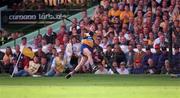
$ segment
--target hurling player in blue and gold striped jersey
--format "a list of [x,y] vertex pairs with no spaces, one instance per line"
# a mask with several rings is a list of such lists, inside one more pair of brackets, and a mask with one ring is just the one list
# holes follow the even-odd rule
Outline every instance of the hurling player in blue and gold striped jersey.
[[93,41],[94,31],[92,30],[94,27],[93,23],[92,25],[91,23],[90,27],[85,28],[87,29],[85,33],[84,32],[84,36],[82,40],[81,41],[81,45],[82,43],[81,48],[81,52],[82,56],[80,61],[79,63],[74,70],[65,76],[65,78],[69,79],[75,72],[79,71],[80,68],[88,61],[92,68],[95,69],[96,69],[96,65],[95,67],[92,56],[94,45],[94,39]]

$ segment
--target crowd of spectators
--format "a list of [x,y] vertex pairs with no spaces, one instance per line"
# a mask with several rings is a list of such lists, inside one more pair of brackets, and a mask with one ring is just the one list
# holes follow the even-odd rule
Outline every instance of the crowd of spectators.
[[[39,10],[43,11],[47,9],[50,10],[55,10],[67,8],[66,5],[71,4],[75,4],[73,5],[80,9],[81,9],[79,5],[86,4],[87,2],[87,0],[0,0],[0,7],[3,6],[7,5],[8,6],[8,10],[18,11],[37,10],[35,11]],[[17,39],[19,37],[24,35],[24,31],[23,30],[19,30],[14,32],[9,32],[8,28],[4,29],[1,30],[0,28],[0,34],[1,32],[0,37],[1,37],[0,41],[0,45],[2,45],[10,41]],[[90,2],[92,2],[91,0]],[[34,26],[33,24],[32,26]]]
[[[37,10],[52,9],[61,9],[67,7],[71,5],[72,6],[70,7],[75,6],[78,8],[82,6],[83,7],[85,7],[88,1],[86,0],[11,0],[13,1],[2,1],[2,3],[4,2],[4,4],[8,4],[9,5],[8,7],[13,10]],[[88,2],[92,2],[91,0]]]
[[[0,7],[2,7],[6,5],[8,6],[8,10],[17,11],[25,11],[29,10],[34,11],[40,10],[38,11],[55,10],[65,9],[67,8],[72,9],[70,8],[74,9],[77,8],[75,9],[80,9],[80,10],[82,9],[81,6],[85,8],[85,6],[83,5],[87,4],[88,1],[87,0],[0,0]],[[0,45],[2,45],[12,40],[12,39],[16,39],[21,36],[24,35],[25,30],[20,30],[13,32],[7,32],[9,31],[7,27],[6,29],[2,29],[2,31],[0,28],[0,37],[3,37],[0,40]],[[93,3],[94,2],[99,2],[97,1],[92,1],[90,0],[89,2]],[[72,8],[72,5],[76,6],[74,7],[76,8]],[[66,14],[66,9],[65,12],[61,12]]]
[[12,41],[24,35],[24,33],[22,32],[18,32],[10,33],[3,29],[0,29],[0,46],[5,44],[6,43],[10,41]]
[[[77,64],[81,56],[81,41],[84,33],[89,32],[86,28],[90,27],[90,29],[94,34],[94,39],[95,47],[93,51],[93,55],[94,63],[98,66],[98,70],[94,74],[163,74],[180,73],[180,49],[179,51],[180,43],[180,25],[179,21],[180,17],[179,11],[180,5],[180,0],[115,0],[111,1],[107,0],[102,0],[100,4],[96,8],[92,17],[88,17],[87,11],[80,12],[82,13],[81,19],[72,18],[72,24],[70,27],[66,27],[66,24],[61,24],[58,32],[53,32],[53,28],[49,27],[46,34],[44,35],[39,34],[34,40],[34,44],[28,44],[26,37],[22,38],[22,41],[20,45],[16,45],[14,53],[12,52],[11,47],[7,47],[5,54],[2,57],[1,72],[12,73],[14,67],[19,57],[18,72],[14,75],[20,76],[37,75],[54,76],[59,75],[64,72],[68,72],[72,70]],[[169,54],[168,50],[169,42],[169,32],[172,32],[173,41],[172,43],[174,51],[172,58],[172,63],[168,60]],[[23,55],[20,55],[23,47],[27,47],[31,49],[36,53],[33,59]],[[85,65],[81,68],[80,73],[92,73],[91,68],[89,65],[88,60]]]

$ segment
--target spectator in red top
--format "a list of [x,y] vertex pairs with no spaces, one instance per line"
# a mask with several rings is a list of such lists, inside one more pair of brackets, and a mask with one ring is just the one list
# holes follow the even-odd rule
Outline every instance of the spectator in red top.
[[137,49],[137,53],[136,51],[134,57],[134,63],[137,59],[138,60],[141,62],[145,54],[146,53],[142,50],[142,46],[139,42],[139,44],[136,45],[138,46],[136,46],[138,50]]
[[35,54],[40,60],[41,57],[45,57],[45,54],[42,50],[42,46],[39,46],[38,49],[37,53],[36,51]]
[[63,43],[63,38],[64,34],[67,34],[66,29],[65,23],[64,25],[63,23],[60,28],[60,30],[57,35],[57,39],[61,42],[59,43]]
[[[25,67],[29,67],[29,62],[31,59],[29,57],[25,56],[23,56],[22,65],[24,70]],[[32,48],[31,47],[27,47],[30,48],[32,51]]]
[[26,65],[28,68],[29,64],[30,58],[26,56],[23,56],[22,64],[23,70]]

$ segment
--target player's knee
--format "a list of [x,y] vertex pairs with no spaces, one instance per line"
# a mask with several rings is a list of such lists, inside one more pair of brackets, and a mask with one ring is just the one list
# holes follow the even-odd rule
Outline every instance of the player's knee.
[[84,54],[88,56],[91,56],[92,54],[86,47],[83,51]]

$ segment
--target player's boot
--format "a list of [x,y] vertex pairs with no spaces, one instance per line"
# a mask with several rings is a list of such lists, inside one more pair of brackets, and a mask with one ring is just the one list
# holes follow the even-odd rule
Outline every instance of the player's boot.
[[98,67],[95,65],[91,65],[92,67],[92,71],[93,73],[98,70]]
[[64,77],[67,79],[71,78],[72,76],[75,72],[73,69],[73,71],[69,73]]

